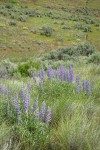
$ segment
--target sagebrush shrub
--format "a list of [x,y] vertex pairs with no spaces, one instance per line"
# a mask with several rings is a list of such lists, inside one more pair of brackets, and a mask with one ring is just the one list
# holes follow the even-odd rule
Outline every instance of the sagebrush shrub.
[[43,26],[45,27],[42,27],[41,31],[41,35],[46,35],[44,36],[50,37],[52,34],[53,30],[54,29],[48,26]]
[[19,20],[23,22],[26,22],[28,18],[28,16],[26,15],[21,15],[20,17],[19,15]]
[[97,52],[93,54],[89,57],[88,62],[91,63],[100,64],[100,52]]

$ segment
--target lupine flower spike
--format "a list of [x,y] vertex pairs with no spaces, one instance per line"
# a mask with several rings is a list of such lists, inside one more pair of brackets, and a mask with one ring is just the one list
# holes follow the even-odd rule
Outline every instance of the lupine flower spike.
[[38,103],[38,99],[37,99],[34,104],[33,108],[34,118],[38,120],[39,118],[39,114]]
[[39,118],[40,119],[44,119],[45,114],[46,110],[46,105],[44,101],[43,101],[40,113]]
[[46,113],[45,122],[47,124],[49,124],[51,120],[51,110],[49,106]]
[[30,95],[28,94],[27,93],[25,99],[24,104],[25,112],[28,113],[30,100]]
[[74,72],[72,68],[73,67],[70,67],[68,72],[67,81],[71,83],[74,81]]
[[39,76],[41,80],[44,80],[44,70],[42,70],[39,72]]
[[18,115],[22,114],[21,113],[20,106],[18,98],[18,94],[16,94],[14,100],[14,104],[17,116]]
[[51,68],[50,67],[47,71],[47,75],[50,80],[53,76],[53,69]]

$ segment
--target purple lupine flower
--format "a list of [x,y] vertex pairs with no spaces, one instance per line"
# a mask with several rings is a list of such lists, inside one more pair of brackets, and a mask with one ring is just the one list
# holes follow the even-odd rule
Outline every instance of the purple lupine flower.
[[26,83],[28,84],[26,85],[29,92],[31,91],[31,84],[30,83]]
[[34,104],[33,108],[34,118],[38,120],[39,118],[39,112],[38,103],[38,99],[37,99]]
[[50,66],[50,68],[48,68],[47,73],[48,78],[51,79],[53,76],[53,70]]
[[72,68],[73,67],[70,67],[68,73],[67,77],[67,81],[72,83],[74,80],[74,72]]
[[40,70],[39,75],[40,79],[43,80],[44,80],[44,70]]
[[49,106],[46,113],[45,122],[47,124],[49,124],[51,120],[51,110]]
[[76,92],[79,93],[80,91],[79,87],[80,85],[80,77],[78,75],[76,78]]
[[43,82],[44,81],[40,80],[39,84],[42,91],[43,91]]
[[0,85],[0,93],[4,93],[4,89],[3,85]]
[[38,106],[38,99],[36,99],[35,103],[34,101],[33,112],[35,112],[37,110]]
[[36,77],[33,73],[33,79],[34,83],[38,82],[36,81]]
[[59,78],[59,70],[56,70],[55,73],[55,77],[57,81]]
[[20,91],[21,91],[21,95],[23,103],[24,103],[24,102],[26,99],[26,94],[24,88],[22,87]]
[[62,66],[60,66],[59,70],[61,78],[61,80],[66,80],[66,72],[64,67]]
[[83,81],[82,86],[83,90],[85,90],[87,86],[87,85],[86,81]]
[[42,106],[40,112],[39,118],[42,119],[43,119],[46,111],[46,105],[44,101],[43,100]]
[[90,81],[88,79],[86,82],[85,80],[82,84],[83,90],[86,91],[86,94],[90,95],[92,91],[90,85]]
[[24,104],[24,108],[26,113],[28,113],[30,100],[30,95],[28,94],[27,93],[25,99]]
[[16,110],[16,114],[19,115],[21,114],[20,106],[18,98],[18,94],[16,94],[13,102],[14,102],[15,110]]
[[87,94],[90,95],[91,93],[90,81],[85,82],[87,83]]

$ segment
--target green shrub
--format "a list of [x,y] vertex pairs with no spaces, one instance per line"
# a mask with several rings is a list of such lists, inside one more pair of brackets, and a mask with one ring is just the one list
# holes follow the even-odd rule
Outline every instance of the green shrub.
[[91,63],[100,64],[100,52],[97,52],[93,54],[89,57],[88,62]]
[[12,19],[18,19],[18,16],[15,14],[11,14],[10,17]]
[[22,22],[26,22],[28,18],[28,16],[26,15],[21,15],[19,18],[20,21]]
[[88,43],[84,43],[79,45],[75,48],[76,50],[75,49],[76,53],[84,56],[88,56],[92,54],[96,51],[96,48],[92,45]]
[[19,64],[18,68],[14,70],[14,72],[12,73],[18,72],[22,75],[20,76],[26,77],[30,75],[29,70],[31,67],[34,68],[38,69],[36,70],[40,69],[40,63],[39,62],[35,62],[29,61],[31,62],[28,62],[24,64]]
[[12,75],[13,68],[11,64],[9,63],[11,62],[3,62],[0,66],[0,78],[6,78],[4,77],[8,78],[12,76],[13,74]]
[[76,56],[82,56],[80,55],[84,56],[88,56],[94,53],[96,49],[95,48],[95,47],[90,44],[86,43],[82,43],[84,44],[80,44],[75,47],[69,47],[67,46],[61,47],[55,51],[49,52],[51,53],[46,54],[42,60],[44,61],[45,60],[50,60],[54,61],[61,60],[69,61],[71,61],[69,60],[74,61]]
[[92,32],[92,30],[90,26],[85,26],[77,24],[75,28],[79,30],[82,30],[84,32]]
[[50,37],[52,35],[53,29],[52,28],[48,26],[43,26],[45,27],[42,27],[41,31],[41,35],[46,35],[44,36]]
[[67,29],[71,29],[71,27],[67,26],[63,26],[62,29],[66,30]]
[[64,38],[60,36],[57,36],[56,39],[56,41],[63,42],[64,40]]

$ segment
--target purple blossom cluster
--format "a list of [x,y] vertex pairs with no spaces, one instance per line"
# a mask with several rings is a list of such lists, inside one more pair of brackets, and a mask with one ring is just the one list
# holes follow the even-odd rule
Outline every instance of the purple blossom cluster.
[[93,84],[92,88],[89,80],[83,81],[81,84],[80,79],[80,77],[78,75],[76,78],[76,93],[84,92],[88,95],[89,95],[93,92],[94,88],[94,86]]
[[2,84],[0,84],[0,93],[4,94],[2,93],[4,93],[4,88]]
[[[47,109],[46,104],[43,100],[42,105],[40,110],[39,112],[38,98],[34,103],[33,107],[33,111],[34,117],[36,120],[41,120],[45,122],[47,124],[49,124],[51,120],[51,110],[49,106]],[[21,88],[21,96],[25,112],[26,113],[28,113],[29,110],[30,96],[31,95],[27,94],[24,88]],[[18,115],[18,123],[21,123],[22,122],[21,113],[21,108],[18,97],[18,94],[16,94],[13,102],[15,107],[16,114]]]
[[[53,78],[53,79],[55,78],[56,80],[65,81],[67,83],[73,83],[74,81],[74,72],[72,67],[66,68],[65,67],[61,65],[57,70],[52,69],[51,67],[49,68],[48,68],[47,72],[42,69],[43,70],[40,70],[37,76],[33,75],[33,80],[35,84],[39,84],[40,86],[40,87],[42,91],[44,90],[43,85],[44,81],[45,83],[46,78],[50,80],[49,81]],[[13,105],[14,103],[16,113],[18,117],[18,123],[21,123],[22,121],[21,115],[23,111],[21,109],[21,105],[23,109],[24,107],[25,116],[27,113],[27,117],[28,116],[30,108],[30,93],[32,90],[32,85],[29,83],[26,84],[26,89],[22,87],[21,88],[20,90],[21,98],[22,101],[19,102],[19,97],[17,92],[14,98]],[[39,110],[38,100],[38,98],[34,103],[33,110],[34,118],[37,120],[45,122],[47,124],[49,124],[51,120],[51,111],[50,107],[47,107],[45,102],[43,101],[40,109]],[[81,76],[76,76],[76,93],[79,93],[84,92],[88,95],[90,95],[92,92],[94,88],[94,82],[92,88],[89,80],[88,80],[81,82],[80,77]],[[8,106],[7,108],[9,112],[10,108],[9,98],[10,92],[9,87],[5,88],[4,88],[2,84],[0,84],[0,93],[4,95],[7,101],[6,101]],[[39,83],[38,82],[37,77],[39,77]],[[22,105],[19,104],[21,103]]]
[[41,70],[40,70],[39,74],[40,80],[44,80],[45,78],[45,73],[43,69]]
[[14,107],[15,105],[16,114],[19,115],[21,114],[20,105],[18,97],[18,96],[17,92],[16,94],[13,101]]
[[40,82],[40,87],[43,87],[42,84],[45,79],[46,75],[48,75],[47,76],[50,81],[53,77],[54,78],[57,80],[65,81],[69,83],[72,83],[74,80],[74,72],[72,67],[71,66],[67,69],[63,66],[62,65],[56,70],[55,70],[51,67],[49,67],[46,73],[45,75],[45,73],[44,70],[40,70],[39,74]]
[[18,95],[17,92],[14,98],[13,103],[14,104],[16,113],[18,117],[18,123],[19,125],[22,121],[21,114],[21,107],[19,101]]
[[67,80],[70,84],[71,83],[74,81],[74,72],[72,67],[70,67],[68,71]]
[[25,112],[28,113],[30,101],[30,94],[25,92],[24,88],[21,88],[21,95],[24,106]]
[[66,81],[67,77],[66,69],[62,66],[60,66],[59,70],[59,74],[62,81],[64,81],[62,80]]
[[67,81],[65,82],[72,83],[74,80],[74,72],[72,67],[70,67],[67,69],[63,66],[62,65],[56,70],[55,75],[56,79],[58,80],[58,79],[62,81]]
[[49,69],[48,67],[47,73],[48,79],[51,79],[53,77],[54,73],[54,72],[51,66]]
[[47,108],[45,103],[43,100],[42,105],[40,111],[39,113],[39,111],[38,100],[36,100],[33,107],[34,118],[38,120],[42,120],[47,124],[49,124],[51,121],[51,111],[50,107]]
[[[50,107],[47,108],[46,104],[43,100],[40,111],[39,110],[38,99],[36,99],[35,103],[34,101],[33,110],[34,118],[39,121],[43,121],[45,124],[49,124],[51,121],[51,111]],[[21,113],[22,115],[21,110],[21,106],[19,102],[18,94],[16,93],[15,97],[14,98],[13,102],[15,109],[15,111],[18,117],[18,124],[20,124],[22,122]],[[29,97],[27,97],[27,98],[28,101],[26,101],[24,103],[25,112],[27,113],[28,112],[29,102],[28,103],[29,100]]]
[[[46,75],[48,75],[47,76],[50,81],[53,77],[54,78],[57,80],[64,81],[68,83],[72,83],[74,82],[74,78],[75,74],[74,76],[74,71],[72,67],[73,66],[71,66],[67,68],[61,65],[57,70],[53,70],[52,67],[49,67],[46,73],[47,74],[45,74],[44,70],[40,70],[39,75],[40,80],[39,83],[41,89],[43,92],[43,83],[45,79]],[[78,76],[76,76],[76,93],[80,93],[82,91],[86,91],[86,94],[90,95],[93,89],[93,88],[90,87],[90,81],[84,81],[81,86],[80,77]]]
[[90,85],[90,81],[88,79],[87,81],[83,81],[82,86],[83,91],[87,92],[85,93],[89,95],[92,93],[92,89]]

